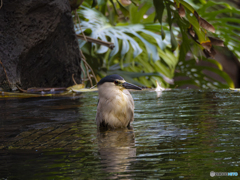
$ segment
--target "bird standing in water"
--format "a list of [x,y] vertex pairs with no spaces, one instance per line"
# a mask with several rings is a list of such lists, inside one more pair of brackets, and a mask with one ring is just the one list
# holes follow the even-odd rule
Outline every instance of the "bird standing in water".
[[97,109],[96,120],[98,128],[108,128],[112,129],[119,128],[130,127],[130,123],[134,120],[134,103],[133,99],[131,95],[127,89],[130,89],[141,90],[141,88],[135,85],[129,83],[124,80],[121,76],[115,74],[113,75],[109,75],[101,79],[97,84],[98,88],[99,100]]

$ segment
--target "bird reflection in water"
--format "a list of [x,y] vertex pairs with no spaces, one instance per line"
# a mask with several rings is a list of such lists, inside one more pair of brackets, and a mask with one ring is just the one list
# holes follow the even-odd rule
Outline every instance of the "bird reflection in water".
[[108,178],[118,178],[123,176],[126,178],[125,176],[130,176],[130,174],[121,174],[121,172],[128,172],[131,165],[131,162],[135,160],[136,154],[135,141],[135,137],[133,129],[124,128],[124,129],[111,130],[105,131],[99,131],[98,134],[98,142],[99,152],[101,160],[101,163],[103,167],[103,170],[107,172],[116,172],[116,175],[112,175],[112,176]]

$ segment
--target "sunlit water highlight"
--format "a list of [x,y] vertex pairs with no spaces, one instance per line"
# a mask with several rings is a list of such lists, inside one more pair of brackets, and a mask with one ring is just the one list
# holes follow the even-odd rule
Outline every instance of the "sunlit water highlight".
[[[227,90],[175,90],[164,92],[160,95],[155,92],[144,91],[138,92],[131,92],[135,102],[135,120],[133,124],[133,130],[118,130],[98,133],[95,120],[98,97],[96,92],[80,94],[76,96],[14,99],[0,99],[0,179],[177,179],[181,178],[194,179],[210,179],[210,171],[221,172],[236,172],[240,175],[240,93]],[[233,177],[225,177],[222,179],[233,179]]]

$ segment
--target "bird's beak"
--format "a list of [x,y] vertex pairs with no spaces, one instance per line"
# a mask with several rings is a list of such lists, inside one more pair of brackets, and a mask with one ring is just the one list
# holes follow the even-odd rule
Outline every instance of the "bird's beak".
[[122,86],[127,89],[133,89],[137,90],[141,90],[143,89],[139,87],[130,83],[126,82],[125,82],[121,84],[123,85]]

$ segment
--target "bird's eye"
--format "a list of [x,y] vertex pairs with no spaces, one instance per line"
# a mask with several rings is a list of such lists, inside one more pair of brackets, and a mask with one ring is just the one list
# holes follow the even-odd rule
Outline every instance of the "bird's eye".
[[116,85],[119,85],[119,82],[118,81],[114,81],[115,86]]

